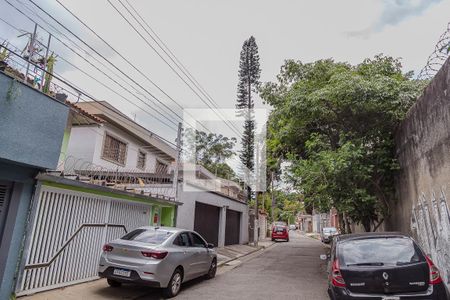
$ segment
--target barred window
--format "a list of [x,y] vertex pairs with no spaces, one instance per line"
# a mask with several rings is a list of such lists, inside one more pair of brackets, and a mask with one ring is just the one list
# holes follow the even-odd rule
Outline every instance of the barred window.
[[104,142],[104,145],[102,154],[102,158],[103,158],[110,161],[118,163],[125,166],[127,148],[127,144],[107,134],[106,134]]
[[146,153],[142,151],[139,150],[138,153],[137,168],[144,169],[145,169],[146,159]]
[[156,163],[156,169],[155,173],[160,174],[167,174],[168,167],[167,164],[165,164],[157,160]]

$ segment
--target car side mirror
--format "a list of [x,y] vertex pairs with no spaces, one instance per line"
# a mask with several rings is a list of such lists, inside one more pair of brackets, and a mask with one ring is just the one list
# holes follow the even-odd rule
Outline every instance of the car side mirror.
[[215,248],[214,244],[210,243],[208,243],[207,246],[208,249],[214,249]]

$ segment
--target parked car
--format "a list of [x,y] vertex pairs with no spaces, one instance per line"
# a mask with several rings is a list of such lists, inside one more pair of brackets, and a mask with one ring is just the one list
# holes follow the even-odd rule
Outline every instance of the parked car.
[[[328,292],[330,297],[335,300],[346,299],[377,299],[388,300],[411,299],[422,299],[449,300],[449,294],[437,268],[431,260],[410,237],[400,233],[365,233],[362,234],[339,235],[333,241],[329,257],[328,272],[329,276],[328,285]],[[321,259],[328,258],[322,254]]]
[[103,251],[101,255],[98,270],[98,275],[107,279],[108,284],[113,287],[118,287],[123,283],[135,283],[162,288],[165,297],[169,298],[177,295],[183,282],[202,276],[210,279],[215,277],[217,266],[217,255],[212,244],[208,244],[197,232],[177,228],[155,227],[148,226],[139,228],[130,232],[121,238],[114,240],[103,246]]
[[272,241],[280,240],[284,240],[288,242],[289,242],[289,234],[287,226],[280,225],[276,225],[272,227],[272,233],[271,237]]
[[289,229],[292,230],[296,230],[297,228],[295,224],[291,224],[290,226],[289,224]]
[[324,227],[321,232],[321,241],[324,243],[329,243],[332,241],[333,237],[337,235],[338,234],[338,230],[334,227]]

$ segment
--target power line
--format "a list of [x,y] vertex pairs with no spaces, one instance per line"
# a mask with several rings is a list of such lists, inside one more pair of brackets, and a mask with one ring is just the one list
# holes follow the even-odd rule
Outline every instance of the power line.
[[[110,0],[106,0],[116,11],[132,28],[144,41],[169,67],[189,88],[200,100],[216,113],[225,123],[231,129],[237,134],[242,137],[240,133],[234,127],[231,122],[232,127],[229,126],[227,120],[223,119],[222,116],[217,113],[217,107],[212,107],[197,93],[192,87],[173,67],[148,41],[136,28],[122,13]],[[218,104],[212,102],[205,94],[190,77],[174,60],[156,40],[140,22],[129,9],[125,6],[121,0],[118,0],[119,2],[125,9],[133,18],[162,50],[181,71],[189,80],[206,98],[213,106]]]
[[[158,99],[158,98],[137,82],[127,74],[110,61],[81,38],[46,11],[33,1],[29,0],[29,1],[53,20],[56,22],[67,31],[75,37],[86,46],[93,51],[99,56],[106,61],[122,74],[143,90],[153,97],[156,101],[165,107],[179,118],[182,119],[180,116],[169,107]],[[127,60],[118,52],[112,47],[108,43],[108,46],[125,60],[135,69],[142,75],[147,78],[150,82],[156,86],[148,77]],[[86,27],[90,30],[100,38],[97,34],[88,27]],[[80,20],[74,15],[81,23],[82,21]],[[88,26],[83,23],[83,25]],[[105,43],[107,42],[103,40]],[[7,1],[9,0],[4,0]]]
[[[58,38],[58,37],[51,33],[34,20],[28,16],[18,8],[11,4],[12,6],[31,21],[37,24],[44,30],[49,34],[51,34],[54,38],[79,57],[88,63],[100,72],[129,93],[151,109],[163,117],[176,126],[178,125],[178,123],[169,118],[164,114],[160,112],[140,98],[133,93],[125,87],[119,83],[110,76],[93,64],[88,60],[77,52],[72,48]],[[81,72],[97,82],[125,100],[139,109],[145,112],[168,127],[177,132],[177,129],[172,127],[151,113],[139,106],[105,84],[101,82],[97,79],[90,75],[86,72],[72,63],[60,56],[62,60],[63,60]],[[13,28],[18,29],[17,27],[13,26]],[[56,31],[60,33],[57,29]],[[42,45],[45,47],[47,45]],[[7,0],[4,1],[8,2]]]
[[[166,116],[167,115],[160,112],[130,91],[110,76],[100,69],[94,64],[74,50],[71,46],[68,45],[60,39],[54,34],[51,33],[34,20],[29,17],[30,16],[24,15],[28,18],[33,22],[38,24],[43,30],[50,34],[59,42],[72,52],[97,70],[116,84],[133,96],[139,100],[145,105],[163,117],[176,126],[179,124]],[[63,35],[67,40],[73,44],[79,49],[98,62],[110,72],[119,78],[132,88],[134,87],[125,80],[115,73],[108,67],[92,55],[87,51],[80,47],[68,37],[63,33],[62,33],[52,25],[50,24],[35,12],[28,7],[23,4],[24,3],[19,2],[27,9],[29,10],[55,31],[61,35]],[[114,90],[97,79],[88,74],[83,70],[68,61],[61,56],[58,56],[63,60],[70,65],[80,71],[111,91],[118,95],[125,100],[138,108],[144,111],[148,114],[153,117],[167,126],[168,125],[157,117],[140,107],[136,105],[136,104]],[[146,99],[150,101],[158,107],[157,103],[147,98],[135,89],[135,91],[142,95]],[[177,131],[177,129],[169,126],[173,130]]]
[[[56,0],[59,4],[85,27],[98,38],[130,65],[134,69],[145,78],[153,85],[159,90],[163,93],[173,102],[182,109],[184,109],[179,103],[172,98],[164,91],[154,82],[146,75],[126,58],[98,34],[58,0]],[[94,52],[105,60],[109,62],[106,58],[88,44],[59,21],[32,0],[29,1],[53,20],[70,33]],[[183,119],[169,107],[157,98],[151,93],[113,64],[116,69],[153,97],[161,104],[181,119]],[[200,125],[209,131],[204,125],[200,123]]]
[[[46,74],[48,74],[52,76],[72,89],[80,92],[93,101],[104,107],[109,110],[110,108],[108,107],[102,102],[98,100],[94,97],[88,93],[82,90],[75,86],[71,83],[67,81],[57,74],[53,73],[50,73],[46,70],[45,70],[37,64],[30,60],[30,64],[37,68],[41,70]],[[10,53],[22,59],[23,59],[21,55],[17,53],[8,47],[0,45],[0,48],[4,48]],[[153,135],[169,144],[170,144],[176,147],[176,144],[175,144],[160,136],[154,133],[153,134]]]

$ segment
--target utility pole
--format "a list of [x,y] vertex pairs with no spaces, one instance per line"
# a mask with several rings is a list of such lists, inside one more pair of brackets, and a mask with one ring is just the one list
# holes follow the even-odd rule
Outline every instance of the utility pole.
[[178,191],[179,187],[178,182],[179,172],[179,168],[181,159],[182,143],[182,125],[181,121],[178,125],[177,140],[176,138],[177,148],[177,155],[175,163],[175,167],[173,181],[173,187],[175,190],[175,199],[177,202],[178,198]]
[[[254,228],[255,232],[254,237],[254,246],[258,248],[259,232],[259,222],[258,201],[258,193],[255,188],[255,209]],[[256,188],[256,183],[259,178],[258,179],[259,173],[259,142],[257,142],[256,145],[256,155],[254,172],[255,176],[254,181],[254,185]]]
[[34,31],[30,39],[28,50],[28,59],[25,77],[25,81],[28,85],[28,76],[30,65],[31,60],[34,53],[34,46],[36,37],[37,27],[38,26],[36,22],[35,24]]
[[45,77],[47,65],[48,56],[49,52],[52,35],[49,33],[48,41],[46,49],[46,52],[44,58],[44,63],[42,71],[41,84],[41,91],[44,91]]
[[271,199],[272,197],[271,206],[271,218],[273,223],[274,221],[274,209],[275,205],[274,190],[274,184],[273,186],[274,178],[274,173],[275,172],[271,171]]

